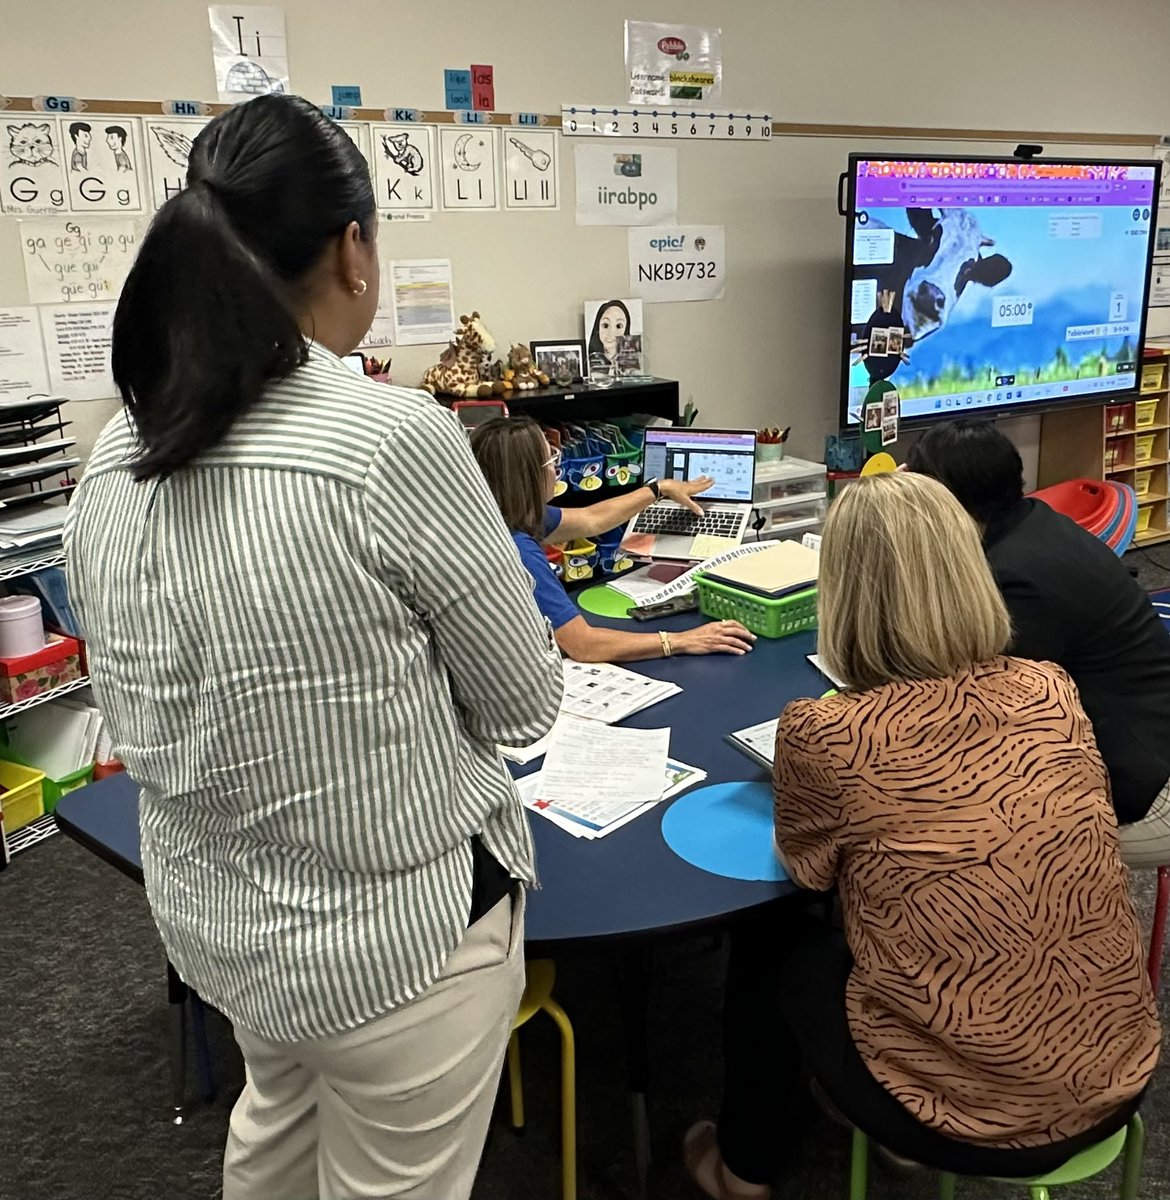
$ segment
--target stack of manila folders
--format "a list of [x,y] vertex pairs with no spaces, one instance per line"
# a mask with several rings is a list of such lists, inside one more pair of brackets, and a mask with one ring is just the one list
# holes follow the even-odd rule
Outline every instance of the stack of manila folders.
[[609,664],[565,663],[565,693],[556,723],[547,736],[528,748],[499,748],[505,757],[522,765],[544,756],[542,769],[518,781],[517,786],[525,806],[577,837],[594,839],[608,835],[663,801],[706,777],[705,772],[669,758],[670,728],[649,730],[613,728],[612,724],[680,692],[682,688]]
[[83,698],[71,696],[43,704],[10,718],[8,722],[8,750],[16,760],[45,773],[50,779],[60,781],[97,761],[104,762],[114,757],[101,713]]

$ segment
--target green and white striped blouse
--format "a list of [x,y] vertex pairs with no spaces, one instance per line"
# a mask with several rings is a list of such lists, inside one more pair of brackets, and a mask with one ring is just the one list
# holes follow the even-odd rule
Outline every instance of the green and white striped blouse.
[[352,1029],[408,1001],[432,984],[467,926],[474,833],[516,878],[533,880],[532,849],[525,816],[495,745],[531,743],[552,725],[561,696],[561,660],[532,601],[532,586],[456,420],[429,396],[358,378],[330,352],[312,345],[308,363],[271,389],[215,449],[168,479],[134,482],[128,469],[137,441],[124,415],[103,431],[72,505],[66,532],[69,585],[85,633],[94,688],[126,767],[141,787],[142,854],[149,898],[170,959],[201,996],[253,1032],[276,1041],[300,1040]]

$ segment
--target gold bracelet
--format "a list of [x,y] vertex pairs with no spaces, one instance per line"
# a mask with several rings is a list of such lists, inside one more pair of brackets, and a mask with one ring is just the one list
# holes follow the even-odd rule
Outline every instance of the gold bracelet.
[[662,647],[662,654],[664,658],[668,658],[672,656],[672,648],[669,635],[666,631],[659,631],[659,635]]

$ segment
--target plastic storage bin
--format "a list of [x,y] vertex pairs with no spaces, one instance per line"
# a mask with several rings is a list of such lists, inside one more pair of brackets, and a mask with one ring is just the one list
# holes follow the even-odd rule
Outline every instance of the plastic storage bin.
[[1159,400],[1144,400],[1136,402],[1135,407],[1136,414],[1135,419],[1135,425],[1137,429],[1147,428],[1155,423]]
[[1139,534],[1147,532],[1149,528],[1153,509],[1153,505],[1143,505],[1138,507],[1136,520],[1135,533]]
[[817,589],[813,587],[778,599],[767,599],[706,578],[700,573],[697,577],[700,611],[705,615],[719,619],[736,619],[755,634],[771,638],[776,638],[816,628]]
[[1145,498],[1151,490],[1152,480],[1154,472],[1153,468],[1148,468],[1136,470],[1134,480],[1134,488],[1136,496],[1140,499]]
[[95,767],[92,763],[60,779],[55,780],[45,776],[42,783],[42,800],[45,813],[52,813],[63,796],[92,782]]
[[1141,392],[1158,391],[1164,387],[1166,367],[1165,361],[1143,364],[1141,375]]
[[1140,434],[1135,436],[1135,463],[1140,464],[1150,461],[1153,457],[1156,434]]
[[43,772],[13,762],[0,760],[0,784],[5,790],[0,797],[0,808],[3,812],[5,829],[8,835],[43,815],[44,809],[42,786],[45,777]]

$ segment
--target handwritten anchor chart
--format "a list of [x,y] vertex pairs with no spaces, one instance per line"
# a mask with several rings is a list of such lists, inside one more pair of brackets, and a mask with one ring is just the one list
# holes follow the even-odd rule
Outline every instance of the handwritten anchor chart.
[[506,209],[558,209],[560,204],[558,135],[555,130],[519,128],[505,130],[504,177],[504,201]]
[[138,249],[138,239],[134,222],[130,220],[65,217],[19,222],[29,301],[34,304],[91,303],[117,299]]

